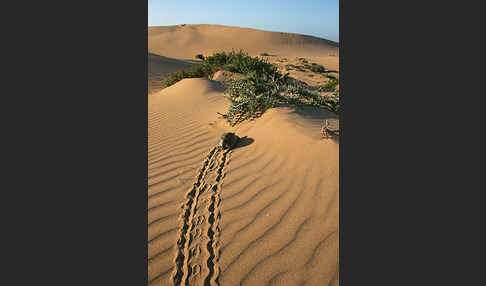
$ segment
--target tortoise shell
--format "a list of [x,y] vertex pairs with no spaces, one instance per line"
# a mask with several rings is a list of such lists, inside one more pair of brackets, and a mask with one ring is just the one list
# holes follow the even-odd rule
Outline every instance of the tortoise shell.
[[239,138],[233,133],[223,133],[220,138],[219,144],[218,145],[224,149],[228,149],[227,148],[231,149],[235,147],[237,142]]

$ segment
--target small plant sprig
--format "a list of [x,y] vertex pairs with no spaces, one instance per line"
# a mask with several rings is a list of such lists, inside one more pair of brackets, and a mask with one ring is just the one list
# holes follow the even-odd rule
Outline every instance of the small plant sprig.
[[336,136],[339,136],[339,129],[335,130],[333,130],[329,127],[329,123],[327,119],[323,121],[321,125],[321,134],[323,139],[329,139]]
[[333,78],[329,80],[323,87],[323,88],[330,89],[335,89],[336,87],[339,83],[339,79],[335,78]]

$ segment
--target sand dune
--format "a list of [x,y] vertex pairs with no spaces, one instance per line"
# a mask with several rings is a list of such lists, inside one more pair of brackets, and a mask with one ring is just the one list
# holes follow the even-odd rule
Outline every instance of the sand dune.
[[[339,220],[338,216],[339,204],[339,144],[332,140],[322,140],[319,132],[322,120],[338,116],[321,109],[282,106],[269,110],[260,118],[231,127],[216,112],[226,113],[229,103],[221,83],[206,79],[185,79],[172,86],[149,95],[148,173],[149,177],[148,202],[148,281],[152,285],[339,285]],[[200,38],[167,36],[157,28],[149,36],[149,42],[166,41],[166,51],[160,44],[160,53],[167,57],[159,61],[169,66],[167,58],[189,58],[198,47],[193,47],[195,40],[209,45],[208,34],[201,32]],[[242,137],[235,149],[229,151],[216,148],[220,134],[231,131]],[[301,56],[310,56],[296,48],[292,53]],[[176,52],[174,46],[184,44],[188,47]],[[166,27],[174,34],[180,27]],[[184,65],[175,60],[173,67],[179,68]]]
[[164,83],[168,75],[176,71],[185,69],[191,66],[192,63],[185,61],[170,58],[150,53],[148,55],[148,82],[149,80],[148,89],[148,93],[151,94],[156,92],[160,90],[164,87]]
[[235,50],[243,49],[253,56],[264,52],[271,54],[283,54],[292,55],[305,54],[309,56],[320,56],[338,52],[338,44],[334,42],[319,38],[305,35],[265,31],[247,28],[223,26],[219,25],[187,25],[183,26],[148,27],[148,50],[152,53],[173,58],[186,59],[194,59],[195,54],[212,54],[213,52]]

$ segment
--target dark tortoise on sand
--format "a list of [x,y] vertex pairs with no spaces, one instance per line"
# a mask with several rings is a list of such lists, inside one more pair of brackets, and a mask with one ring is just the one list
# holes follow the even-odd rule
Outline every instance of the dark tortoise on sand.
[[222,147],[223,149],[227,149],[227,148],[231,149],[235,147],[239,139],[239,137],[233,133],[223,133],[220,138],[220,140],[218,144],[218,146]]

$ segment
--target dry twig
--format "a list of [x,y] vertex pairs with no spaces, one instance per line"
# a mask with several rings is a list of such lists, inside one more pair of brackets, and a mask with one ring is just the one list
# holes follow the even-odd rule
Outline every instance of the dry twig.
[[323,123],[321,128],[321,132],[322,138],[329,139],[331,136],[329,126],[328,120],[326,119]]

